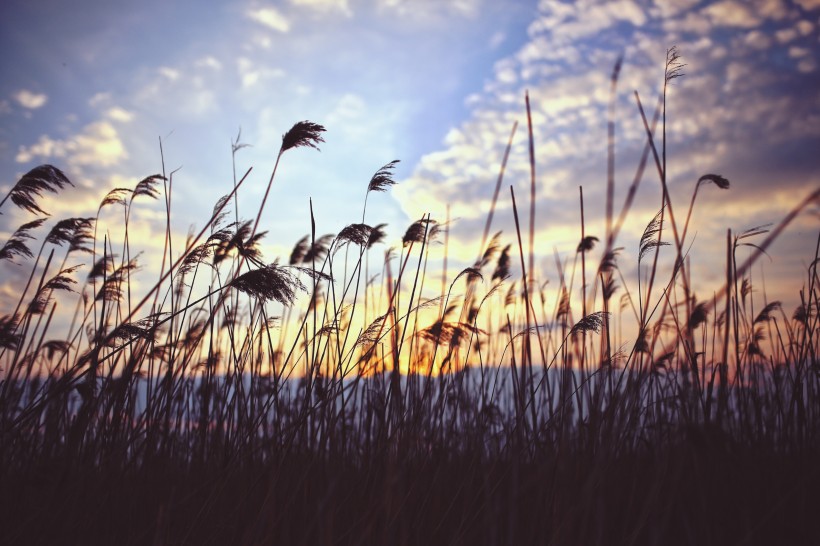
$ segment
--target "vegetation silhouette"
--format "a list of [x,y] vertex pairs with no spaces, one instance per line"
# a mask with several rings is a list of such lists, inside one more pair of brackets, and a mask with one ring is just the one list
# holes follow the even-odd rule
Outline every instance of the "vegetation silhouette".
[[[317,235],[311,206],[311,232],[297,242],[286,264],[265,262],[258,229],[281,158],[295,147],[318,149],[325,127],[305,120],[286,132],[255,220],[241,220],[235,198],[252,170],[237,178],[230,193],[219,199],[199,233],[191,233],[180,251],[172,237],[170,203],[174,173],[156,174],[103,196],[96,217],[56,221],[35,253],[31,247],[47,220],[38,198],[73,186],[58,167],[44,164],[26,173],[2,200],[39,217],[21,224],[0,249],[0,260],[28,263],[30,270],[13,308],[0,313],[0,542],[11,544],[808,544],[820,542],[818,449],[820,445],[820,374],[818,328],[820,242],[806,250],[811,260],[800,293],[801,305],[790,315],[751,281],[750,267],[805,208],[820,201],[818,188],[778,224],[726,235],[725,283],[711,298],[700,301],[690,283],[689,228],[696,199],[705,185],[729,190],[729,180],[711,172],[697,180],[682,225],[666,186],[666,87],[683,74],[679,53],[667,51],[662,90],[651,121],[635,93],[647,139],[620,212],[614,202],[615,101],[621,58],[612,72],[607,124],[606,232],[600,237],[586,233],[583,194],[580,188],[581,227],[571,272],[558,261],[559,295],[550,303],[534,265],[536,158],[528,95],[526,99],[531,176],[528,248],[523,241],[513,187],[509,190],[517,234],[509,244],[490,232],[517,123],[510,132],[476,262],[447,282],[448,222],[424,216],[410,224],[398,248],[385,251],[380,274],[371,277],[370,257],[385,238],[385,224],[366,224],[367,196],[393,187],[394,160],[378,169],[367,184],[361,217],[334,235]],[[165,202],[166,226],[163,255],[150,283],[135,286],[140,264],[128,233],[136,198]],[[619,262],[626,249],[616,246],[650,159],[660,181],[661,201],[637,243],[638,285],[632,287]],[[123,208],[123,238],[116,243],[97,231],[101,213],[111,207]],[[443,234],[444,258],[439,291],[427,269],[432,246]],[[77,300],[66,335],[54,334],[55,314],[69,295]],[[627,342],[620,335],[627,320],[638,334]],[[588,262],[596,245],[604,245],[597,267]],[[744,263],[736,256],[743,245],[754,250]],[[673,254],[667,268],[660,259],[663,246]],[[233,156],[245,146],[237,135]]]

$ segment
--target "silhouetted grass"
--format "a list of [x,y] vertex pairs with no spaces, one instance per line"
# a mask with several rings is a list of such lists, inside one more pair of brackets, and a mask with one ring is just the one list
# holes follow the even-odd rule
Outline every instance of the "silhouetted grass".
[[[682,73],[675,49],[667,54],[663,92],[651,123],[634,95],[647,132],[646,147],[620,213],[614,203],[614,99],[620,63],[613,72],[609,117],[605,248],[597,267],[587,257],[600,239],[586,232],[581,188],[581,224],[572,269],[558,262],[559,288],[551,302],[534,266],[535,147],[528,114],[531,177],[529,247],[525,253],[512,186],[516,242],[489,235],[512,139],[504,156],[476,263],[447,280],[447,224],[425,216],[410,224],[399,247],[370,260],[385,237],[384,224],[367,224],[367,195],[392,187],[394,160],[377,170],[365,188],[362,215],[335,235],[318,235],[311,210],[311,232],[296,243],[287,264],[265,261],[258,226],[281,159],[293,147],[317,148],[325,128],[300,121],[285,136],[255,221],[241,219],[234,199],[250,173],[235,179],[232,192],[219,200],[202,228],[180,247],[170,231],[173,173],[157,174],[103,196],[96,218],[71,218],[55,222],[35,255],[30,247],[46,220],[39,218],[20,225],[0,251],[0,260],[21,261],[30,269],[16,304],[0,316],[0,542],[11,544],[810,544],[820,542],[818,449],[820,445],[818,320],[820,240],[806,252],[811,262],[800,291],[801,305],[791,316],[750,282],[749,267],[804,208],[820,198],[816,190],[778,224],[726,235],[725,284],[711,299],[697,300],[690,282],[687,233],[698,191],[706,183],[728,190],[728,179],[708,173],[695,182],[685,222],[678,226],[666,184],[666,85]],[[624,241],[638,251],[639,282],[633,287],[621,270],[617,240],[652,153],[663,197],[639,241]],[[137,289],[138,254],[132,251],[129,223],[137,198],[165,201],[166,229],[162,260],[143,269]],[[58,168],[46,164],[25,174],[4,199],[31,213],[45,215],[36,198],[72,185]],[[432,241],[445,235],[441,289],[430,289],[427,269]],[[116,242],[96,230],[102,212],[121,207],[124,238]],[[53,318],[68,296],[76,299],[67,332],[56,332]],[[659,250],[666,245],[675,250],[667,274]],[[738,264],[737,249],[750,243],[756,251]],[[638,334],[628,343],[620,336],[625,322]],[[575,286],[577,258],[581,258],[580,290]],[[381,274],[371,277],[371,261],[381,263]],[[516,260],[520,277],[509,277]]]

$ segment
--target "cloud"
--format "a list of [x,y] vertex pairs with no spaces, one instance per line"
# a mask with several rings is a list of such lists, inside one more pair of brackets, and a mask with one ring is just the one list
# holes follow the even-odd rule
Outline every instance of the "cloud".
[[497,31],[490,37],[489,44],[490,49],[496,49],[504,43],[506,39],[506,33],[499,31]]
[[[578,237],[578,188],[583,185],[588,234],[602,236],[606,172],[606,126],[610,71],[619,51],[625,52],[616,105],[616,212],[621,205],[644,145],[645,133],[632,92],[638,89],[648,116],[654,109],[656,94],[662,83],[665,44],[662,35],[675,40],[687,66],[686,76],[670,85],[667,104],[668,177],[677,215],[684,214],[697,178],[708,172],[722,173],[732,181],[730,193],[699,193],[694,260],[719,250],[728,226],[736,231],[751,227],[756,219],[776,222],[817,183],[818,161],[811,148],[820,145],[820,110],[816,102],[818,84],[816,44],[810,42],[815,27],[793,7],[771,1],[753,11],[736,1],[710,4],[664,2],[648,13],[633,3],[588,2],[581,4],[544,0],[539,5],[540,16],[528,28],[529,39],[516,52],[498,61],[482,92],[471,94],[465,102],[470,114],[466,120],[450,129],[437,148],[429,151],[393,192],[411,219],[429,211],[442,220],[448,206],[453,219],[451,241],[474,251],[490,207],[504,149],[513,121],[520,122],[496,208],[493,230],[503,229],[506,238],[515,237],[509,189],[514,187],[521,224],[527,224],[530,173],[524,92],[530,91],[536,163],[536,216],[541,252]],[[633,244],[658,208],[657,173],[651,157],[630,216],[618,244]],[[782,23],[762,28],[763,18],[787,22],[793,35],[785,52],[775,31]],[[709,275],[708,266],[698,271]]]
[[354,15],[347,0],[290,0],[292,4],[300,7],[304,7],[323,14],[334,13],[339,13],[348,17]]
[[660,15],[663,17],[669,18],[677,15],[690,9],[699,3],[699,0],[655,0],[655,4],[660,11]]
[[711,19],[712,23],[719,26],[728,26],[750,28],[754,28],[760,24],[760,20],[748,5],[732,0],[726,0],[707,6],[704,11]]
[[110,103],[112,99],[112,94],[105,92],[99,92],[94,94],[88,102],[89,106],[95,108],[104,104]]
[[133,113],[119,107],[113,107],[108,109],[105,116],[114,121],[125,123],[132,121],[134,117]]
[[764,50],[770,47],[772,42],[769,36],[761,31],[756,30],[747,34],[744,40],[748,44],[755,49]]
[[176,69],[167,66],[163,66],[156,69],[160,74],[172,82],[178,80],[180,76],[180,71]]
[[569,4],[556,0],[546,0],[539,3],[540,16],[529,26],[528,32],[532,37],[539,36],[547,37],[556,46],[565,45],[580,39],[591,36],[603,30],[611,28],[619,23],[628,23],[636,27],[643,25],[647,20],[647,15],[643,8],[632,0],[621,0],[599,3],[590,2]]
[[782,0],[762,0],[754,6],[756,11],[761,17],[774,20],[783,20],[789,16],[789,7],[787,3]]
[[687,32],[702,35],[706,35],[711,31],[712,25],[709,18],[705,15],[699,12],[692,11],[687,13],[684,17],[675,17],[663,19],[662,25],[664,29],[669,32]]
[[13,98],[15,99],[18,104],[24,108],[33,110],[44,106],[48,100],[48,96],[43,93],[37,93],[23,89],[14,94]]
[[329,115],[327,119],[329,124],[339,123],[338,124],[353,122],[362,119],[366,113],[366,105],[363,99],[357,95],[348,93],[341,97],[337,103],[335,108]]
[[820,9],[820,0],[796,0],[796,3],[801,6],[804,10],[809,11]]
[[17,163],[28,163],[36,159],[41,160],[60,159],[65,161],[71,167],[91,166],[106,167],[112,166],[127,158],[127,153],[115,127],[106,121],[98,121],[85,126],[79,133],[65,139],[54,139],[44,134],[32,146],[21,146],[15,158]]
[[[202,116],[219,111],[220,104],[217,98],[219,73],[209,68],[205,69],[194,61],[171,66],[164,66],[141,73],[132,86],[134,90],[117,100],[122,104],[131,105],[144,115],[145,120],[158,113],[166,113],[160,116],[160,126],[167,127],[172,119],[183,119],[187,122],[202,120]],[[111,105],[112,100],[106,100],[105,105]]]
[[286,74],[284,70],[267,66],[261,63],[257,63],[246,57],[239,57],[236,62],[242,88],[250,88],[264,82],[272,79],[284,77]]
[[222,63],[218,59],[213,56],[206,56],[201,58],[196,61],[195,66],[199,67],[208,68],[213,70],[218,71],[222,69]]
[[276,9],[271,7],[266,7],[264,8],[252,9],[247,12],[247,16],[258,23],[279,32],[286,33],[290,31],[290,21]]
[[798,61],[797,66],[798,71],[802,73],[811,73],[817,70],[817,62],[813,59],[805,58]]
[[382,10],[396,13],[401,16],[418,20],[437,20],[442,21],[449,17],[475,17],[481,8],[482,0],[450,0],[446,1],[434,0],[376,0],[377,6]]
[[805,20],[801,20],[797,22],[796,27],[801,36],[808,36],[814,29],[815,25],[809,21]]
[[775,37],[780,44],[785,44],[793,41],[799,37],[803,36],[804,37],[808,36],[814,29],[814,25],[809,21],[803,19],[796,22],[793,26],[780,29],[775,32]]

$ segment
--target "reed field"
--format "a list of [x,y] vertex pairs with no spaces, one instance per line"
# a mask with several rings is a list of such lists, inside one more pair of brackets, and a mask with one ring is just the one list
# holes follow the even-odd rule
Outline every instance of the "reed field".
[[[645,147],[622,203],[615,200],[614,105],[620,63],[612,70],[608,127],[608,176],[593,191],[606,192],[605,232],[588,233],[583,219],[572,258],[556,267],[557,291],[547,293],[535,257],[552,254],[552,242],[535,240],[536,167],[528,96],[525,100],[531,167],[530,194],[516,194],[503,175],[516,127],[510,136],[475,263],[452,275],[448,266],[448,221],[428,215],[413,222],[392,248],[367,199],[372,192],[390,192],[396,160],[388,162],[360,185],[362,208],[337,235],[323,235],[314,228],[280,261],[262,253],[264,219],[276,209],[268,198],[280,164],[291,161],[291,149],[322,146],[325,127],[310,121],[298,122],[285,134],[259,210],[241,211],[236,203],[250,172],[239,174],[184,241],[171,230],[174,173],[161,172],[102,196],[96,217],[48,219],[42,197],[71,191],[73,184],[57,165],[30,169],[2,198],[0,213],[22,208],[30,217],[0,247],[0,257],[25,271],[13,305],[0,311],[0,544],[52,544],[477,544],[820,544],[820,330],[818,326],[820,234],[804,246],[805,276],[789,280],[800,303],[796,309],[771,300],[751,276],[752,268],[797,217],[820,203],[818,188],[778,223],[725,234],[724,253],[707,258],[726,280],[718,287],[692,286],[693,238],[692,213],[699,201],[731,188],[729,179],[708,171],[692,183],[690,200],[673,203],[666,186],[666,87],[683,73],[676,49],[667,52],[661,96],[653,108],[635,92],[635,113],[645,126]],[[132,209],[154,206],[166,211],[164,251],[154,263],[140,263],[140,242],[128,236]],[[654,217],[635,219],[632,205],[639,185],[655,185],[659,198]],[[512,202],[516,232],[494,232],[493,217],[499,201]],[[621,232],[626,221],[647,226],[637,241]],[[121,226],[115,241],[102,226],[103,217]],[[625,257],[638,262],[638,277],[623,274]]]

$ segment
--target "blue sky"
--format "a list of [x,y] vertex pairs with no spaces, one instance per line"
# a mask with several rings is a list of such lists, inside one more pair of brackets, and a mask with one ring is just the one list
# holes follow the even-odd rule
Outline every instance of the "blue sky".
[[[320,153],[300,148],[285,155],[261,227],[268,230],[267,259],[285,258],[295,241],[309,231],[308,199],[313,199],[319,233],[329,233],[358,220],[369,176],[387,162],[398,158],[397,187],[368,201],[368,221],[388,223],[395,243],[411,222],[426,212],[443,221],[447,204],[453,217],[451,254],[465,265],[474,258],[508,133],[516,120],[519,126],[506,179],[524,202],[529,186],[524,91],[531,96],[538,168],[537,229],[540,276],[554,281],[553,247],[567,258],[579,240],[578,185],[584,185],[588,234],[602,235],[606,162],[606,110],[610,70],[620,54],[625,55],[617,102],[616,211],[623,201],[644,140],[632,91],[638,90],[647,109],[656,103],[667,47],[676,44],[687,66],[670,91],[668,128],[669,178],[678,216],[684,212],[698,176],[718,172],[733,182],[729,192],[704,189],[696,211],[692,274],[704,280],[704,298],[723,277],[725,233],[777,221],[820,184],[820,31],[820,0],[717,1],[673,0],[596,2],[456,0],[303,0],[215,2],[8,1],[0,7],[0,187],[3,193],[28,169],[45,162],[61,167],[78,186],[43,206],[55,218],[95,214],[98,202],[112,187],[129,186],[161,169],[158,139],[162,138],[167,171],[175,170],[173,226],[181,241],[191,224],[202,225],[216,200],[232,188],[230,144],[240,129],[245,148],[237,153],[237,170],[255,169],[240,196],[240,216],[254,217],[284,132],[297,120],[312,120],[328,128]],[[816,213],[799,217],[772,249],[766,267],[769,298],[794,302],[819,231]],[[657,175],[648,169],[629,223],[621,236],[625,269],[634,268],[638,237],[660,205]],[[147,259],[160,247],[164,211],[159,203],[145,203],[134,212]],[[498,205],[495,229],[504,229],[504,244],[515,237],[507,189]],[[0,220],[0,232],[7,234],[30,216],[6,207]],[[4,275],[20,274],[20,267],[4,266]]]

